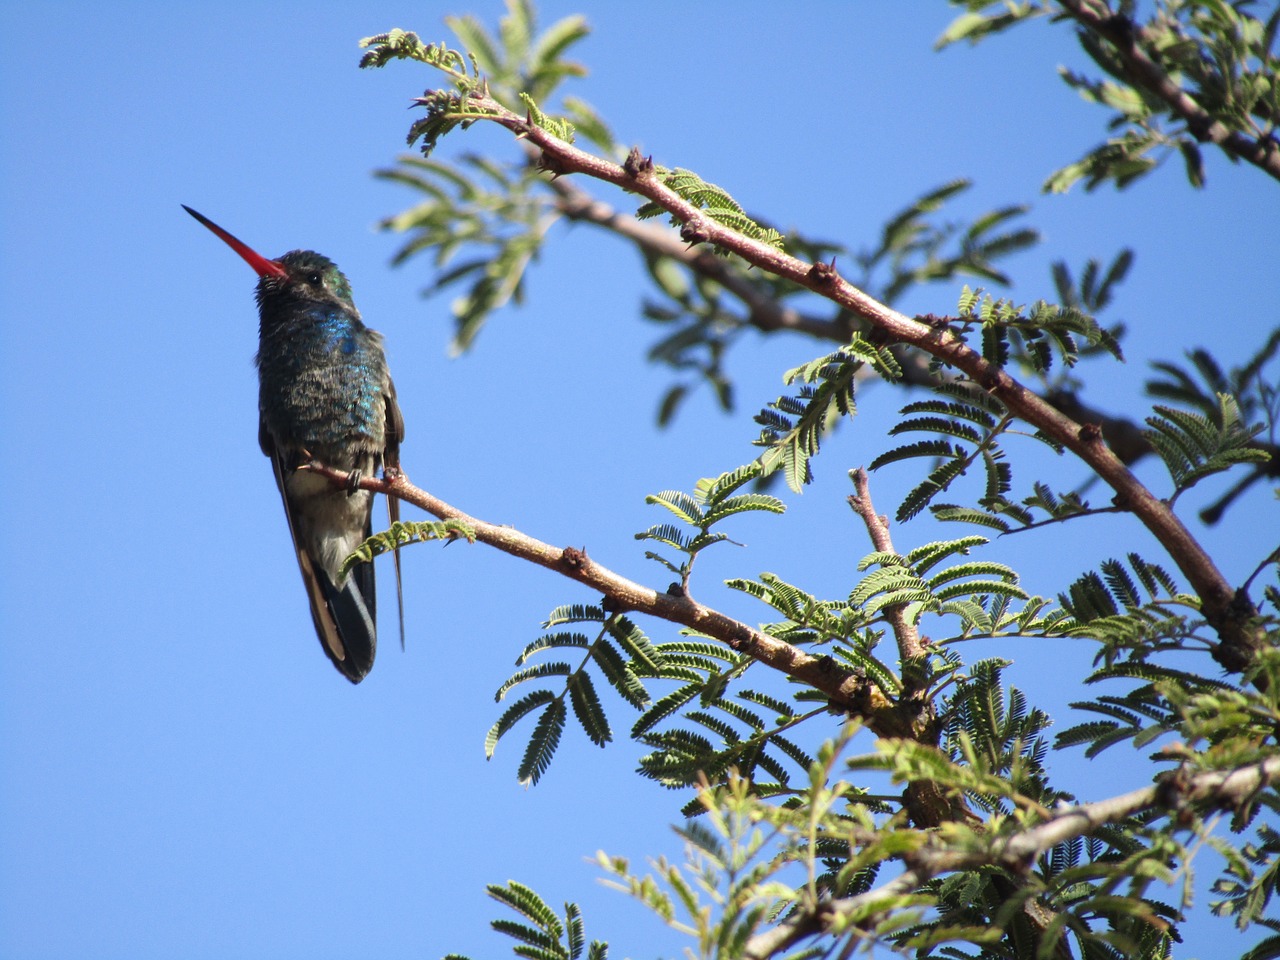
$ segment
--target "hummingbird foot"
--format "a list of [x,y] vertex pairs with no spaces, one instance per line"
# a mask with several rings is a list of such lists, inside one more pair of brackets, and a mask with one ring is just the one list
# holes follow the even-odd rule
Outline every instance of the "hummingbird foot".
[[363,478],[363,472],[358,468],[353,468],[349,473],[345,485],[348,497],[355,495],[359,491],[361,482]]
[[286,451],[284,465],[286,470],[291,473],[304,468],[311,468],[315,466],[321,466],[312,453],[304,448],[300,448],[292,451]]

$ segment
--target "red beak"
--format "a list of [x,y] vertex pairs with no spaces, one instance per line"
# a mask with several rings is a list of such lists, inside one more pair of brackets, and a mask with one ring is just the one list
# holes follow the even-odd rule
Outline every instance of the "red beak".
[[251,266],[260,277],[274,277],[283,279],[288,276],[287,271],[278,262],[265,258],[237,238],[190,207],[182,205],[187,212],[225,242]]

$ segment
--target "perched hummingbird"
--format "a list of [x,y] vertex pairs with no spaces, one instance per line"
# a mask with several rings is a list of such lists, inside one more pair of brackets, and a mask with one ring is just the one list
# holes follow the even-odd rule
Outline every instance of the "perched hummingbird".
[[[185,204],[184,209],[236,251],[258,273],[259,347],[255,360],[259,375],[259,445],[272,464],[321,644],[336,667],[351,683],[359,683],[372,667],[376,649],[376,605],[373,563],[358,564],[346,579],[338,574],[343,562],[371,532],[372,493],[356,488],[359,477],[382,469],[397,470],[404,425],[382,346],[382,335],[365,326],[353,302],[349,281],[331,260],[313,251],[296,250],[270,261]],[[337,488],[327,479],[298,467],[314,460],[353,476],[346,490]],[[392,522],[398,519],[398,500],[387,498]],[[397,594],[400,598],[400,570],[396,556]]]

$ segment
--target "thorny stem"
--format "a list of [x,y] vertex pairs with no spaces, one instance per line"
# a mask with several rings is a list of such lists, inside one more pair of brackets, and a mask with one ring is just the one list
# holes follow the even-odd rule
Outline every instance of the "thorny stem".
[[[475,539],[516,557],[546,567],[604,594],[604,609],[611,613],[634,611],[688,627],[726,643],[730,648],[825,694],[833,708],[859,718],[877,737],[906,739],[936,746],[937,732],[933,707],[908,685],[899,701],[894,703],[874,682],[836,662],[832,657],[812,655],[696,601],[681,589],[660,593],[620,575],[590,559],[585,548],[555,547],[508,526],[490,523],[471,516],[409,482],[404,472],[396,472],[391,478],[361,477],[358,486],[414,505],[443,520],[457,520],[472,529]],[[919,826],[937,826],[949,820],[972,818],[962,798],[948,794],[932,781],[922,780],[908,784],[904,798],[911,821]],[[314,461],[300,468],[319,474],[339,486],[350,485],[349,474]]]
[[[829,656],[814,656],[692,599],[684,593],[662,593],[622,576],[591,559],[584,548],[557,547],[527,535],[510,526],[496,524],[475,518],[416,486],[402,472],[390,479],[363,476],[360,488],[401,499],[441,519],[456,519],[474,530],[475,539],[512,556],[543,566],[600,592],[605,598],[604,608],[611,613],[634,611],[688,627],[726,643],[729,647],[824,693],[836,708],[862,718],[868,728],[881,737],[914,737],[909,721],[874,683],[838,664]],[[313,462],[302,467],[340,484],[347,483],[347,473]]]
[[[648,255],[667,257],[680,263],[696,274],[714,281],[738,299],[746,309],[742,322],[763,332],[788,331],[835,343],[846,343],[854,331],[850,318],[838,311],[830,319],[788,307],[730,265],[730,261],[707,250],[689,246],[668,228],[639,220],[594,197],[563,179],[554,179],[548,186],[556,194],[555,210],[571,221],[591,224],[622,237]],[[1084,404],[1073,391],[1055,391],[1045,397],[1050,405],[1079,422],[1100,423],[1105,439],[1125,464],[1131,465],[1154,451],[1136,423]],[[941,380],[930,368],[927,356],[919,351],[890,346],[902,370],[901,383],[925,388],[937,385]],[[862,367],[857,374],[858,380],[876,377],[870,367]],[[928,318],[941,322],[960,322],[960,318]]]
[[1256,610],[1246,596],[1237,594],[1205,550],[1166,503],[1140,482],[1103,440],[1099,426],[1075,422],[975,350],[949,330],[919,322],[879,302],[843,279],[831,265],[807,263],[719,224],[659,180],[651,162],[634,150],[624,167],[574,147],[486,96],[471,96],[479,119],[490,119],[526,139],[543,152],[544,164],[557,175],[578,172],[655,201],[684,224],[687,234],[737,254],[751,264],[827,298],[874,325],[887,340],[917,347],[960,371],[1003,403],[1008,409],[1076,454],[1116,492],[1116,504],[1133,512],[1162,545],[1201,599],[1201,611],[1222,641],[1212,654],[1224,668],[1237,673],[1249,668],[1265,639],[1255,623]]

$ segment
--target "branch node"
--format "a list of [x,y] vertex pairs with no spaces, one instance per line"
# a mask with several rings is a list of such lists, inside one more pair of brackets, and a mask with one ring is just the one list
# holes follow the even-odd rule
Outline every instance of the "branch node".
[[829,263],[820,261],[813,264],[809,269],[807,274],[810,280],[817,284],[826,285],[834,284],[839,277],[835,267],[835,258]]
[[633,146],[623,165],[624,172],[633,179],[642,179],[652,174],[654,166],[651,155],[647,157],[641,155],[638,146]]
[[682,225],[680,232],[681,239],[692,246],[710,239],[710,234],[704,224],[698,221],[691,221]]
[[739,624],[727,641],[730,648],[737,652],[746,652],[750,654],[757,646],[753,632],[747,626]]
[[932,313],[927,314],[917,315],[914,319],[919,322],[928,326],[934,330],[948,330],[954,318],[936,315]]
[[1103,435],[1102,431],[1102,427],[1100,423],[1091,422],[1083,424],[1078,431],[1078,436],[1081,441],[1085,443],[1096,443],[1102,440]]
[[562,550],[561,559],[561,563],[570,570],[581,570],[585,568],[589,562],[585,547],[581,548],[566,547]]
[[551,173],[553,180],[567,173],[572,172],[560,159],[544,150],[540,155],[537,162],[537,166],[539,170]]

